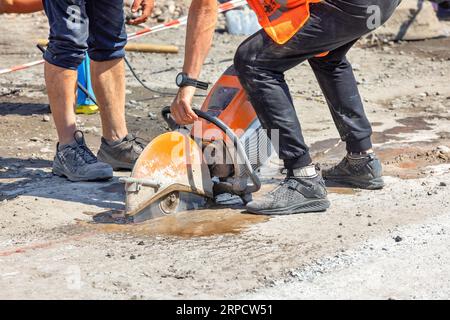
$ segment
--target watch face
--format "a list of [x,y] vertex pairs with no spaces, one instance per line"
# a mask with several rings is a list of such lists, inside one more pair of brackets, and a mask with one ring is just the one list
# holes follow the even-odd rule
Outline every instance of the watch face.
[[176,84],[179,86],[181,86],[183,83],[184,78],[183,73],[182,75],[181,73],[177,75],[176,80]]

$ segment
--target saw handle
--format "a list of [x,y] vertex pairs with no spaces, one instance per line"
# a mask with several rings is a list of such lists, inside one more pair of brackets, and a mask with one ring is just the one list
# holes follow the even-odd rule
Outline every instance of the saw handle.
[[[198,109],[193,109],[193,110],[199,118],[203,119],[213,124],[226,134],[231,140],[235,149],[236,149],[239,159],[244,161],[245,166],[253,183],[253,185],[248,186],[244,193],[254,193],[260,190],[261,186],[261,183],[259,178],[254,171],[252,166],[239,139],[229,127],[222,121],[216,117],[214,117],[205,112]],[[180,127],[174,120],[171,116],[170,107],[167,106],[162,109],[162,116],[172,130],[180,129]]]
[[163,118],[168,125],[171,130],[174,131],[180,129],[181,127],[180,125],[176,123],[176,122],[171,115],[170,107],[168,106],[166,107],[164,107],[161,112]]

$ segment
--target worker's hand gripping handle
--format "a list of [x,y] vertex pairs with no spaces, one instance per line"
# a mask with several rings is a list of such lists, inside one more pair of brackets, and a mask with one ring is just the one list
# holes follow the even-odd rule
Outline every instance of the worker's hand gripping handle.
[[[261,187],[261,183],[258,177],[254,171],[252,166],[239,139],[229,127],[219,119],[210,115],[207,113],[197,109],[193,109],[199,118],[203,119],[213,124],[226,134],[231,141],[237,153],[239,163],[244,164],[249,176],[253,183],[253,184],[248,186],[244,193],[253,193],[258,191]],[[170,114],[170,107],[165,107],[162,111],[162,115],[164,120],[168,123],[169,127],[173,130],[180,128],[173,119]]]

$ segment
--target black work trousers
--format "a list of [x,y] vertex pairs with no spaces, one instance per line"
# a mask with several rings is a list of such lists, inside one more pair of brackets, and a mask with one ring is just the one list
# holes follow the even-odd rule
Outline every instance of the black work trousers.
[[[301,30],[285,44],[281,45],[276,43],[262,30],[250,37],[238,48],[234,63],[240,80],[264,128],[269,132],[276,130],[279,138],[278,154],[288,169],[299,168],[311,164],[311,158],[302,134],[301,128],[284,74],[288,70],[307,60],[313,70],[327,102],[337,129],[349,152],[361,152],[372,148],[371,140],[372,130],[365,113],[351,64],[346,57],[347,52],[360,37],[368,33],[388,20],[401,0],[324,0],[324,1],[310,5],[311,17]],[[324,57],[315,57],[324,52],[330,52]],[[300,84],[304,79],[296,79]]]

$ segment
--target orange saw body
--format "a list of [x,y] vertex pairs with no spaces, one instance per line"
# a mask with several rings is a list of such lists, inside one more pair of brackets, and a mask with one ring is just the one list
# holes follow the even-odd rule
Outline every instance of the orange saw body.
[[261,188],[258,171],[272,153],[272,147],[269,139],[262,127],[251,104],[248,100],[232,66],[220,78],[209,93],[200,110],[194,110],[201,119],[189,127],[179,127],[171,117],[169,108],[164,108],[162,114],[172,131],[156,137],[145,149],[137,161],[130,177],[121,179],[126,185],[126,214],[134,223],[182,211],[199,209],[218,204],[228,204],[240,202],[244,204],[250,200],[252,194]]

